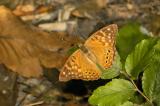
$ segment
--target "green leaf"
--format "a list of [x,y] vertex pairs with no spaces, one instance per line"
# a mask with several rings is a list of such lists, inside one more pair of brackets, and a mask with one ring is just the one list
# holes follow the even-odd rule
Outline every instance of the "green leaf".
[[104,86],[102,86],[95,90],[89,99],[89,103],[93,105],[104,106],[118,106],[129,100],[131,98],[132,98],[136,90],[135,89],[131,82],[127,81],[129,80],[119,79],[113,79],[112,81],[108,83]]
[[156,106],[160,106],[160,40],[157,45],[155,47],[155,54],[152,62],[145,70],[143,74],[142,81],[142,87],[145,94]]
[[136,103],[133,104],[132,102],[128,101],[123,104],[118,106],[151,106],[151,105],[147,103],[143,104],[134,104]]
[[148,38],[148,36],[147,36],[143,33],[140,31],[140,25],[136,23],[130,23],[124,26],[119,30],[119,34],[116,38],[116,44],[117,50],[121,58],[122,63],[124,63],[126,59],[126,58],[128,55],[133,49],[137,43],[146,38]]
[[70,55],[76,51],[76,50],[80,48],[78,46],[74,46],[70,48],[67,52],[68,55]]
[[119,106],[134,106],[132,102],[128,101],[126,102]]
[[160,106],[160,63],[154,63],[154,64],[146,69],[143,75],[143,80],[142,78],[143,82],[143,87],[144,93],[148,96],[151,101],[157,104],[157,106]]
[[135,104],[143,104],[145,100],[144,97],[137,92],[137,93],[134,94],[133,98],[131,98],[131,100],[129,101],[131,101]]
[[154,56],[153,57],[153,61],[158,62],[160,61],[160,38],[157,42],[157,43],[154,48],[155,50]]
[[151,104],[147,102],[141,105],[137,105],[140,106],[151,106]]
[[136,46],[133,52],[130,53],[127,58],[125,64],[125,69],[129,75],[130,75],[134,78],[137,78],[140,72],[142,72],[147,65],[151,62],[150,59],[151,61],[153,54],[154,56],[154,47],[156,44],[157,43],[157,39],[150,38],[152,39],[147,39],[143,40],[139,43]]
[[116,51],[115,57],[115,61],[114,59],[113,64],[110,68],[103,71],[102,72],[101,78],[104,79],[111,79],[118,76],[119,75],[121,70],[122,70],[122,65],[120,59],[120,57]]

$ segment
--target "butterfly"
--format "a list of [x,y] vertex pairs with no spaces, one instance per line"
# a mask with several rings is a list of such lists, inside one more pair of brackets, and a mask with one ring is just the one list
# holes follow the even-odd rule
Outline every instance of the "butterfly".
[[96,32],[91,35],[85,42],[84,45],[80,46],[80,49],[76,50],[68,59],[62,68],[59,75],[59,81],[68,81],[72,79],[79,79],[88,81],[91,80],[98,80],[100,77],[102,72],[101,71],[97,64],[102,67],[102,68],[107,69],[111,66],[114,58],[115,52],[115,41],[116,33],[118,32],[118,28],[116,24],[112,24],[102,28]]

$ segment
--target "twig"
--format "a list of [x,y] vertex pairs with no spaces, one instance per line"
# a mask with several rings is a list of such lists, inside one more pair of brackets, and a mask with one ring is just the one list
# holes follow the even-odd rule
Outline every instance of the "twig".
[[39,105],[44,103],[44,101],[40,101],[26,105],[23,106],[34,106]]
[[138,93],[144,97],[147,101],[147,102],[151,104],[151,106],[153,106],[152,102],[150,100],[144,93],[140,91],[135,83],[125,71],[121,71],[122,74],[126,76],[125,77],[129,79],[135,88]]
[[133,84],[139,94],[140,93],[151,105],[152,106],[154,105],[152,103],[147,96],[142,92],[140,91],[132,79],[130,79],[131,83]]

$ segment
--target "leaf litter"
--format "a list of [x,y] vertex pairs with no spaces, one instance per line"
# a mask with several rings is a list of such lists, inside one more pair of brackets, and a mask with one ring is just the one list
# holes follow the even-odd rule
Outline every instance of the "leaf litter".
[[[112,23],[117,23],[120,27],[130,21],[137,21],[141,23],[147,29],[153,33],[158,36],[160,35],[159,28],[158,20],[159,12],[160,11],[157,4],[159,4],[158,0],[148,2],[144,0],[131,2],[133,1],[102,0],[93,0],[95,1],[87,0],[67,0],[51,0],[42,2],[41,0],[28,0],[27,2],[23,0],[17,3],[17,0],[12,1],[5,1],[1,2],[4,6],[0,6],[0,24],[1,22],[0,31],[0,63],[10,70],[11,70],[19,74],[18,79],[15,83],[19,86],[17,103],[15,104],[18,106],[32,106],[36,105],[41,106],[59,106],[63,104],[66,106],[88,106],[87,99],[90,93],[95,87],[91,86],[91,84],[87,84],[80,81],[73,81],[66,83],[59,83],[57,75],[58,71],[52,68],[60,69],[62,67],[68,56],[67,52],[70,48],[78,43],[82,43],[89,35],[101,27],[107,24]],[[77,92],[84,92],[84,95],[80,95],[74,92],[78,87],[80,88]],[[76,89],[70,90],[73,85]],[[43,77],[43,72],[47,73]],[[31,77],[39,77],[37,78],[29,78]],[[76,82],[80,85],[75,85]],[[154,18],[149,18],[151,16]],[[12,95],[13,93],[9,94]]]

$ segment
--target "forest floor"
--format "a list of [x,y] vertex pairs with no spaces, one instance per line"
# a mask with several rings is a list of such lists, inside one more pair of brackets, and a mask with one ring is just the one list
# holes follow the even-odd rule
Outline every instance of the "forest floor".
[[[2,56],[0,56],[1,61],[1,57],[6,57],[6,51],[12,57],[8,57],[5,61],[2,61],[3,65],[0,66],[0,105],[3,106],[89,106],[88,102],[88,98],[91,94],[93,90],[97,88],[100,85],[104,85],[106,81],[102,80],[87,82],[79,80],[74,80],[67,82],[59,82],[58,78],[59,74],[59,70],[63,65],[66,60],[66,55],[62,54],[67,52],[71,47],[80,42],[81,43],[85,41],[91,34],[97,30],[102,27],[113,23],[118,25],[119,28],[126,24],[131,23],[138,23],[146,33],[150,33],[155,36],[160,36],[160,1],[158,0],[88,0],[52,0],[48,1],[34,0],[21,1],[17,2],[17,0],[9,1],[1,0],[0,4],[4,6],[0,6],[0,44],[7,45],[13,45],[12,48],[6,46],[7,50],[4,52],[3,51],[0,45],[0,51],[2,51]],[[29,68],[25,68],[27,67],[18,64],[18,57],[14,57],[14,53],[11,53],[13,49],[18,52],[17,56],[20,56],[26,52],[22,51],[25,49],[33,51],[31,54],[36,55],[41,54],[39,57],[33,58],[27,55],[27,60],[23,60],[24,65],[32,66]],[[42,74],[42,68],[44,74],[39,78],[30,78],[32,77],[36,77]],[[41,67],[37,61],[40,61],[44,67]],[[10,71],[10,70],[14,71],[18,73],[18,75]],[[54,54],[51,54],[50,51],[54,51]],[[36,31],[33,31],[32,29],[36,28]],[[31,69],[36,69],[32,72]],[[49,37],[50,34],[53,37]],[[3,40],[7,38],[7,41]],[[22,42],[18,39],[23,40]],[[17,66],[19,68],[16,70]],[[33,65],[37,67],[33,67]],[[36,71],[39,69],[40,71]],[[7,59],[10,58],[11,60]]]

